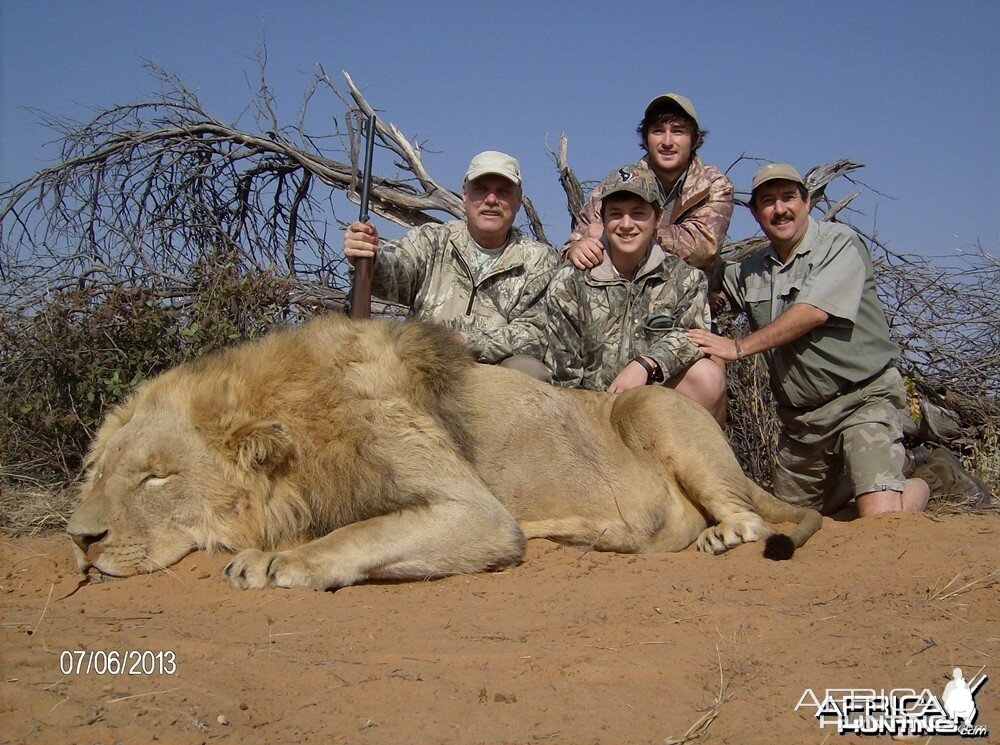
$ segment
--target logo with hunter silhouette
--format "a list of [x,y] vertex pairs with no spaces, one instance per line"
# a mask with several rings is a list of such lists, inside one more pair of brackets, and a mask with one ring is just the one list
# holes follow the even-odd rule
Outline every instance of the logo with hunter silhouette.
[[956,667],[953,671],[951,680],[946,686],[942,695],[942,701],[945,711],[955,720],[961,719],[965,727],[973,724],[977,714],[977,709],[974,698],[975,694],[988,677],[979,673],[968,682],[964,679],[962,669]]

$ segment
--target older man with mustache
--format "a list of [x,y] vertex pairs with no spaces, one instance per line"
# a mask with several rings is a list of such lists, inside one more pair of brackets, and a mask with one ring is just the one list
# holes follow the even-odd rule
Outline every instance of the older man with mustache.
[[372,294],[389,301],[409,306],[415,316],[443,324],[461,336],[479,362],[508,366],[543,380],[549,380],[549,370],[539,361],[544,354],[545,320],[544,294],[558,261],[551,247],[530,239],[512,227],[522,202],[521,175],[518,160],[504,153],[486,150],[472,158],[461,189],[467,220],[421,226],[410,231],[398,242],[389,242],[380,249],[377,229],[369,223],[354,222],[345,230],[344,254],[352,264],[359,258],[374,258]]
[[787,501],[832,513],[847,505],[853,496],[860,517],[894,511],[922,511],[928,502],[928,484],[921,479],[905,479],[901,419],[907,401],[902,379],[895,366],[900,350],[891,340],[883,306],[877,297],[871,256],[857,234],[845,225],[815,221],[809,216],[810,202],[805,182],[790,164],[771,164],[759,170],[753,178],[750,209],[770,243],[746,260],[725,266],[723,287],[735,310],[746,314],[753,332],[741,339],[725,338],[701,329],[688,330],[687,337],[704,352],[730,361],[764,353],[782,427],[774,471],[774,493]]

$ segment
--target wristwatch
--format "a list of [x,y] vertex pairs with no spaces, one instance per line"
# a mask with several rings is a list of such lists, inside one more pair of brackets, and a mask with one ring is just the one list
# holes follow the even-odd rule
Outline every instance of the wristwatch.
[[664,375],[659,365],[655,360],[651,362],[642,356],[636,356],[633,360],[641,365],[647,373],[647,384],[662,383],[664,380]]

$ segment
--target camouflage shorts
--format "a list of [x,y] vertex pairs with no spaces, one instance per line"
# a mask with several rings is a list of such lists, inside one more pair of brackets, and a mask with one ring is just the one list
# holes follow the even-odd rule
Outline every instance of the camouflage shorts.
[[845,475],[852,486],[855,496],[869,492],[888,490],[901,491],[905,480],[902,473],[905,457],[902,441],[901,412],[905,412],[906,398],[901,376],[895,368],[890,368],[864,385],[812,410],[779,407],[778,414],[784,428],[779,438],[774,471],[774,493],[787,502],[821,509]]

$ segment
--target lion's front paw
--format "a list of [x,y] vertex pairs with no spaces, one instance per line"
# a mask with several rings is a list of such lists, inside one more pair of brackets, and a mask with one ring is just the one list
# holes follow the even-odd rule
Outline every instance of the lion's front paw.
[[278,554],[271,552],[265,552],[255,549],[249,549],[241,552],[223,569],[223,574],[233,589],[260,589],[272,586],[269,580],[269,572],[272,563]]
[[773,532],[767,525],[760,521],[754,521],[740,520],[724,521],[716,525],[706,528],[696,541],[697,549],[706,553],[719,554],[741,544],[760,540],[765,538]]
[[224,569],[223,573],[232,588],[239,589],[259,589],[271,587],[293,588],[298,587],[324,588],[328,583],[318,576],[308,562],[293,551],[273,552],[263,552],[255,549],[241,551]]

